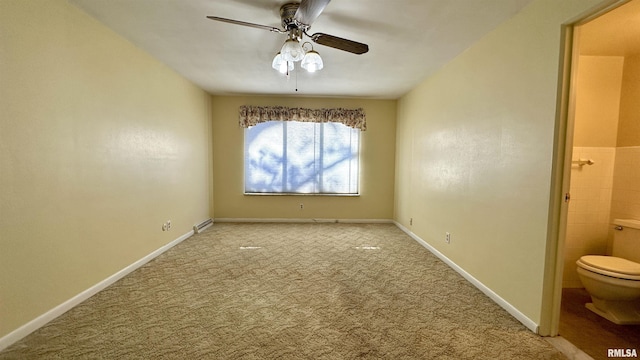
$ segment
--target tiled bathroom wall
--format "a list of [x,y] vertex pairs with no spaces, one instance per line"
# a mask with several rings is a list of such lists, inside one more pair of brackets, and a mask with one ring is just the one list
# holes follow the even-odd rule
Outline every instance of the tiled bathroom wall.
[[[570,186],[571,198],[569,205],[565,243],[565,247],[563,287],[582,287],[576,271],[576,261],[582,256],[588,254],[607,254],[610,223],[612,198],[614,178],[614,167],[616,163],[616,147],[574,147],[572,160],[589,159],[594,161],[593,165],[582,165],[572,164],[571,171],[571,182]],[[640,171],[635,171],[637,176]]]
[[627,147],[574,147],[572,160],[589,159],[594,161],[594,165],[572,165],[571,178],[571,198],[567,222],[567,232],[565,240],[565,261],[563,281],[563,287],[583,287],[576,272],[576,262],[582,255],[593,254],[611,255],[613,232],[613,219],[633,219],[640,220],[640,146],[631,146]]
[[628,147],[619,147],[616,149],[614,178],[613,183],[612,205],[611,210],[612,218],[633,219],[640,220],[640,146],[630,146]]

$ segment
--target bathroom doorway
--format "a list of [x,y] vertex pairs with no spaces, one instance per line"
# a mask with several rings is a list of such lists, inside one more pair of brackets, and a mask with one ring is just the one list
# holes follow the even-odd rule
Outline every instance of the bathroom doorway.
[[565,222],[564,241],[560,241],[559,254],[564,254],[562,268],[562,294],[558,330],[558,334],[595,359],[606,359],[608,349],[635,349],[640,353],[640,325],[616,325],[588,310],[584,305],[591,300],[581,283],[576,271],[576,261],[583,255],[610,255],[614,230],[613,219],[640,219],[640,39],[640,0],[632,0],[607,11],[595,18],[573,28],[573,59],[571,69],[571,96],[567,134],[567,153],[571,154],[570,174],[565,178],[570,178],[569,190],[570,198]]

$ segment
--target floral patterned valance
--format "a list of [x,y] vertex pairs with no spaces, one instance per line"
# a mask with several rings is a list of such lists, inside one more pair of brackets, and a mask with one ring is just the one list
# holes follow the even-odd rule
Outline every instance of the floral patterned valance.
[[292,108],[280,106],[241,106],[239,109],[239,122],[240,126],[245,128],[269,121],[288,121],[311,122],[317,122],[321,123],[328,122],[337,122],[362,131],[366,131],[366,116],[363,108],[355,109],[345,109],[341,108],[325,109]]

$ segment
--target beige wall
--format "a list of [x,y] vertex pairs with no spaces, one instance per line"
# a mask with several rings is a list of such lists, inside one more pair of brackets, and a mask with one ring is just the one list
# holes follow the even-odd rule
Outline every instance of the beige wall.
[[[391,219],[393,215],[394,164],[396,100],[367,100],[293,97],[247,96],[213,96],[214,182],[215,214],[217,218],[339,219]],[[367,116],[367,130],[361,133],[361,170],[360,187],[361,197],[313,196],[253,196],[243,195],[243,172],[244,130],[238,126],[238,108],[242,105],[278,105],[296,107],[321,108],[339,107],[348,108],[363,108]],[[304,203],[304,209],[300,210],[299,203]]]
[[620,104],[620,117],[613,186],[612,219],[618,218],[629,219],[640,219],[640,100],[640,54],[625,56],[622,85],[622,92]]
[[[0,215],[0,338],[191,230],[192,225],[210,216],[210,97],[64,0],[33,1],[1,0],[0,5]],[[172,230],[164,233],[160,227],[167,219],[172,221]]]
[[620,114],[617,145],[619,147],[640,146],[640,53],[634,55],[626,56],[624,60],[624,64],[622,84],[622,93],[620,101]]
[[[586,11],[599,1],[572,0],[568,1],[536,0],[515,16],[479,41],[398,101],[396,172],[396,219],[488,287],[535,323],[540,324],[547,239],[551,178],[561,43],[561,25]],[[444,243],[445,232],[451,232],[451,244]]]
[[618,123],[620,112],[620,101],[622,84],[623,66],[625,58],[621,56],[583,56],[579,57],[577,69],[575,111],[574,146],[583,147],[615,147],[618,135]]

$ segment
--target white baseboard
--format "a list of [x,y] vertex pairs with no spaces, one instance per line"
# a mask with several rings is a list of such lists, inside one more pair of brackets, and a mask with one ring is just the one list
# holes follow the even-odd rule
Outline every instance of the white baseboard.
[[488,287],[468,273],[463,269],[422,239],[401,224],[394,220],[395,225],[440,259],[486,295],[519,321],[526,327],[538,335],[539,325],[519,311],[519,310],[502,298]]
[[91,287],[34,319],[1,338],[0,339],[0,351],[6,348],[30,334],[89,298],[150,261],[194,234],[193,229],[185,234],[156,250]]
[[242,223],[384,223],[388,224],[395,222],[390,219],[333,219],[317,218],[315,219],[311,218],[214,218],[215,223],[231,222]]

